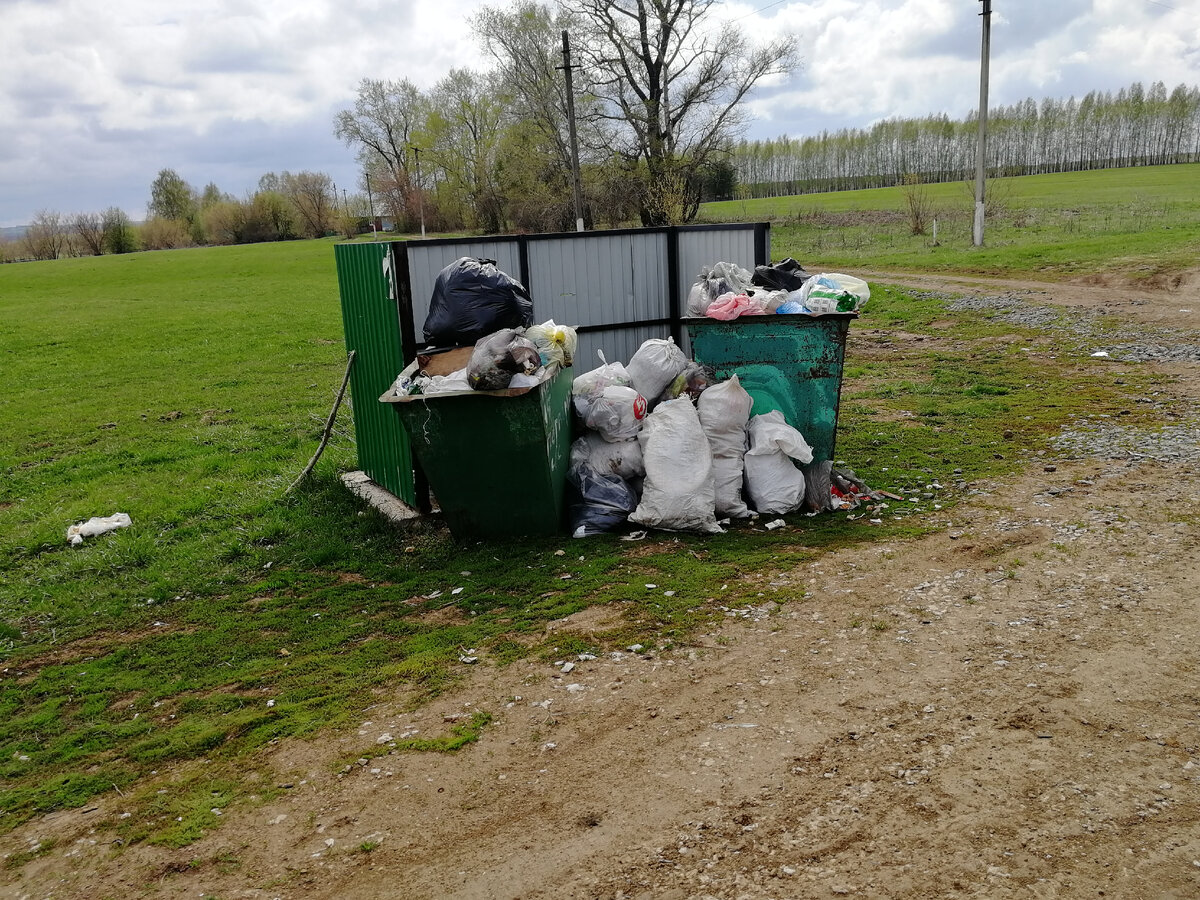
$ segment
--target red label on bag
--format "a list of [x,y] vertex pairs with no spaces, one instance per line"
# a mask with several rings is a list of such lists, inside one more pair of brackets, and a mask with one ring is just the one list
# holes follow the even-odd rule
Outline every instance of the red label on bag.
[[636,419],[640,420],[645,417],[647,410],[647,404],[645,399],[640,395],[638,395],[634,402],[633,408],[634,414]]

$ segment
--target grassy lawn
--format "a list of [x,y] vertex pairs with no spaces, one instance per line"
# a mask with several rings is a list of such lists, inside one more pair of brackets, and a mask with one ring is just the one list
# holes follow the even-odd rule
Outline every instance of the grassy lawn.
[[938,224],[938,245],[934,247],[931,234],[911,235],[903,189],[891,188],[705,204],[700,215],[704,221],[772,221],[772,255],[776,258],[790,257],[821,267],[941,271],[1024,275],[1057,278],[1100,271],[1119,272],[1150,280],[1195,266],[1200,249],[1200,163],[1032,176],[994,180],[990,184],[998,199],[998,211],[986,224],[985,247],[972,247],[973,183],[934,184],[926,186]]
[[[249,776],[266,765],[262,752],[273,739],[345,727],[383,692],[407,691],[414,704],[448,687],[463,673],[462,648],[474,649],[484,665],[639,642],[667,650],[728,608],[760,602],[770,577],[828,549],[906,537],[942,525],[953,494],[893,506],[879,527],[845,515],[791,518],[792,528],[773,532],[737,528],[714,538],[663,535],[636,546],[612,538],[531,540],[461,546],[432,523],[401,533],[355,501],[336,479],[355,459],[347,412],[313,479],[290,497],[282,493],[314,450],[345,362],[331,241],[313,241],[0,266],[0,348],[5,376],[0,402],[0,796],[0,831],[38,815],[120,790],[140,813],[121,825],[125,839],[184,845],[220,822],[213,810],[250,799]],[[948,316],[937,301],[880,288],[851,332],[838,453],[873,485],[907,492],[1006,472],[1075,413],[1118,409],[1126,393],[1148,391],[1147,379],[1125,373],[1123,384],[1083,354],[1033,355],[1045,338],[999,339],[1011,330],[977,316]],[[595,604],[618,605],[624,621],[596,646],[545,643],[545,623]],[[134,526],[69,548],[63,533],[72,522],[119,511],[130,514]],[[487,715],[411,750],[449,750],[478,736]],[[175,781],[168,800],[154,790],[167,775]]]

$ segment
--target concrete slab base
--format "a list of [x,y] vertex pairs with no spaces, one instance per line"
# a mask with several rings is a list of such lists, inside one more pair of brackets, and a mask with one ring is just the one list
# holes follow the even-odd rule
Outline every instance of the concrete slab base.
[[409,505],[386,489],[374,482],[362,471],[353,471],[342,474],[341,480],[350,491],[373,507],[394,523],[401,525],[411,525],[421,518],[420,512]]

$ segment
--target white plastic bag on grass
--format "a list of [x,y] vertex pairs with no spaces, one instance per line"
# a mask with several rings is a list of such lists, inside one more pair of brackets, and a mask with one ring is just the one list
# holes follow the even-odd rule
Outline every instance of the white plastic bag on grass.
[[667,387],[687,366],[688,361],[680,348],[674,343],[673,339],[650,339],[644,342],[630,360],[626,368],[634,388],[653,405]]
[[813,452],[799,431],[788,425],[780,411],[774,411],[751,417],[749,424],[749,446],[744,459],[746,489],[751,506],[760,514],[784,514],[794,511],[803,503],[805,495],[805,482],[803,472],[793,464],[792,459],[805,464],[813,460]]
[[709,387],[700,395],[697,402],[699,418],[712,453],[715,488],[715,512],[718,517],[745,517],[751,514],[743,499],[742,492],[744,468],[744,457],[747,447],[747,426],[753,402],[752,398],[741,385],[735,374],[728,380]]
[[695,407],[690,399],[685,397],[660,403],[648,417],[639,436],[646,472],[641,501],[628,521],[650,527],[670,530],[720,534],[722,530],[716,522],[712,457]]
[[132,519],[125,513],[119,512],[110,516],[104,517],[93,517],[86,521],[69,526],[66,532],[66,538],[72,546],[82,544],[84,538],[101,535],[119,528],[129,527]]

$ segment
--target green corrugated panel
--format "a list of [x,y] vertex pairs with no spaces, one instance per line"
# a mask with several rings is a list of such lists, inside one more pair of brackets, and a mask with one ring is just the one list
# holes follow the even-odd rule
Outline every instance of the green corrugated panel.
[[752,416],[778,408],[788,423],[799,430],[814,451],[814,461],[833,460],[846,339],[850,321],[858,315],[850,314],[745,316],[728,322],[711,319],[686,319],[694,360],[713,367],[721,379],[737,374],[742,385],[753,398]]
[[335,254],[347,352],[357,351],[350,382],[359,465],[370,478],[410,504],[415,502],[411,455],[407,435],[393,411],[377,399],[388,389],[404,366],[396,301],[389,296],[389,285],[385,270],[388,248],[382,243],[335,244]]

